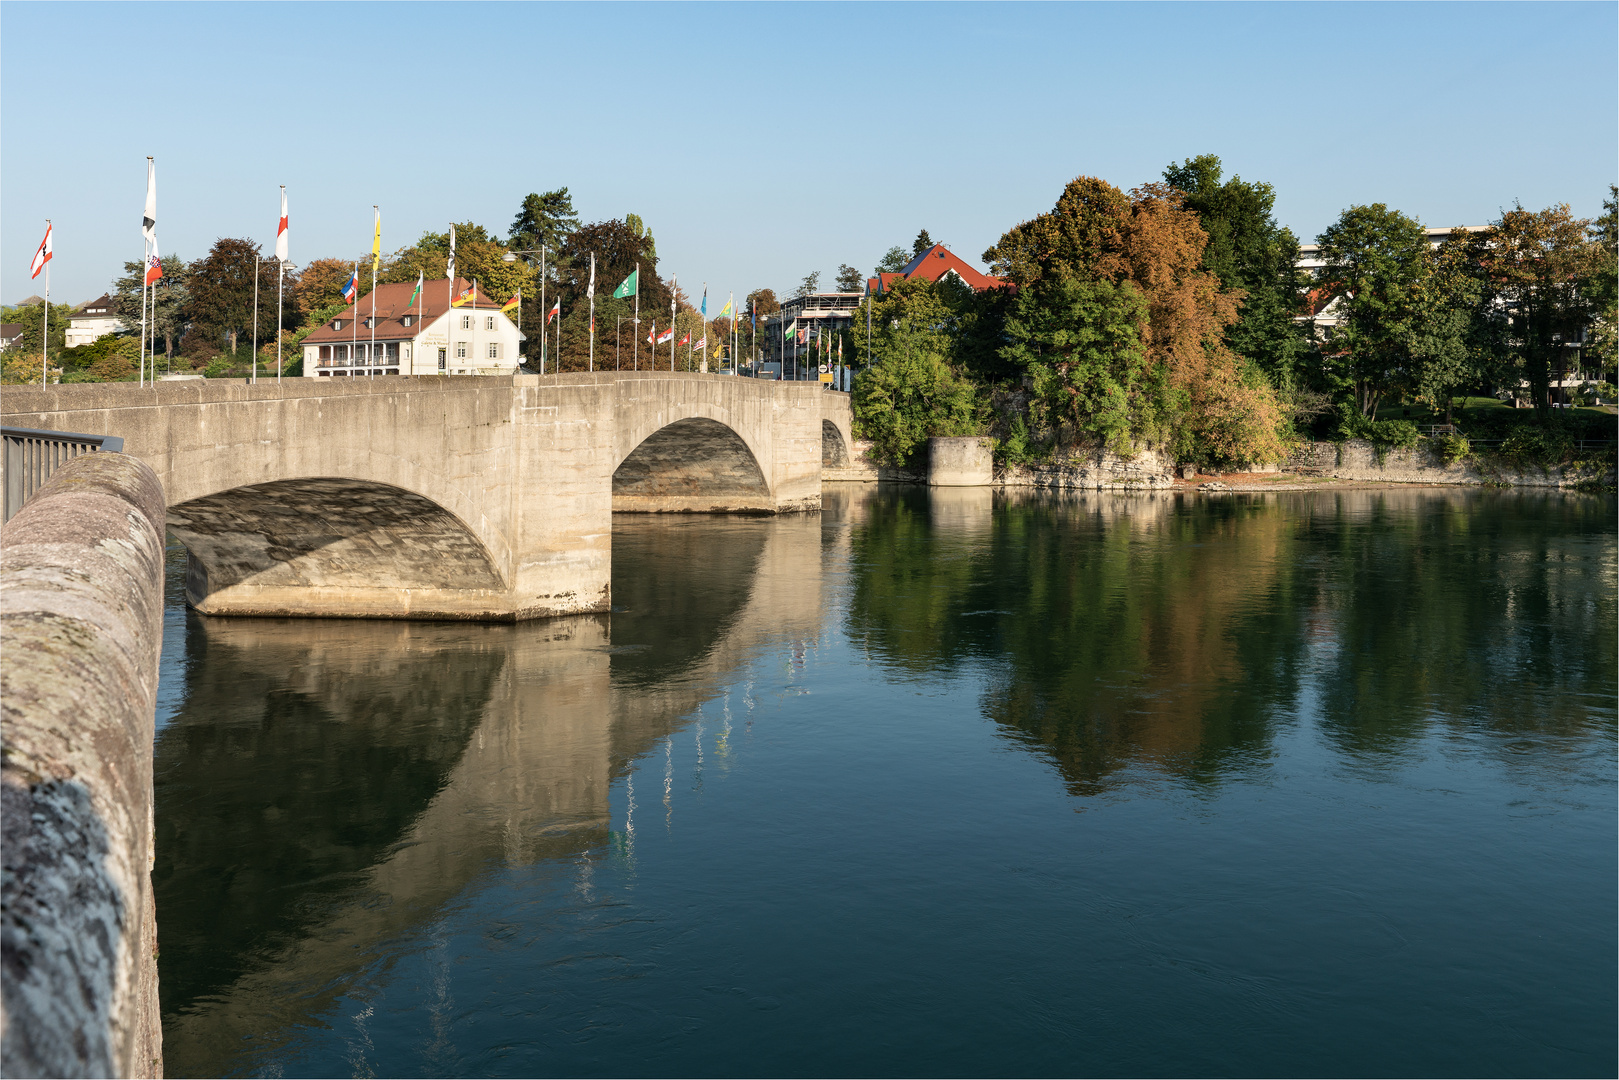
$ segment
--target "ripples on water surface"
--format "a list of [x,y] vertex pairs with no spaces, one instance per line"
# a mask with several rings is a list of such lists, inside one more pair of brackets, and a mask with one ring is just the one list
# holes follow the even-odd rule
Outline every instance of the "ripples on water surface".
[[1427,489],[1196,499],[1105,496],[1061,500],[852,486],[829,491],[824,513],[782,519],[620,518],[614,523],[614,614],[509,626],[199,618],[171,596],[157,754],[158,895],[168,1075],[1612,1075],[1615,1070],[1615,503],[1612,498]]

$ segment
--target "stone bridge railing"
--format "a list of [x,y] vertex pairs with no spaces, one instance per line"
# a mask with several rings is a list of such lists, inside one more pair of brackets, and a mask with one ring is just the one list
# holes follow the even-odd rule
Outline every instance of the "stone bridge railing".
[[65,461],[0,533],[0,819],[3,824],[3,866],[0,870],[0,1074],[7,1076],[161,1076],[155,911],[151,886],[154,712],[162,629],[165,506],[162,488],[149,466],[122,453],[91,453]]

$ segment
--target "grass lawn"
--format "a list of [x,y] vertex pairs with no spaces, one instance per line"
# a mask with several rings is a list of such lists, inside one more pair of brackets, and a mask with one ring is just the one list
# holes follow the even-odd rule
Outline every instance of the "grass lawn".
[[[1514,410],[1506,403],[1494,397],[1469,396],[1455,399],[1451,419],[1460,421],[1483,412],[1517,414],[1527,418],[1533,416],[1533,409]],[[1405,404],[1380,404],[1374,418],[1378,420],[1404,419],[1419,425],[1444,423],[1444,410],[1436,411],[1423,404],[1415,403]],[[1580,406],[1566,412],[1576,415],[1614,415],[1615,410],[1608,406],[1596,408]]]

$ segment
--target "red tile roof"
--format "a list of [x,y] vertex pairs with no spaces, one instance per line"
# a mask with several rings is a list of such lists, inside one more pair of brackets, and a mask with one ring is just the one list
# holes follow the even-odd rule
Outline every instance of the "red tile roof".
[[[451,299],[472,286],[472,281],[458,277],[450,287],[444,279],[426,281],[416,304],[406,306],[416,282],[383,284],[376,287],[376,339],[381,340],[412,340],[428,325],[449,310]],[[360,321],[361,337],[370,338],[370,332],[361,321],[371,316],[371,294],[367,293],[332,319],[344,321],[342,330],[334,330],[330,320],[304,338],[304,343],[347,342],[355,335],[350,321]],[[481,289],[476,304],[469,304],[460,310],[496,312],[508,297],[486,296]],[[421,317],[406,327],[401,318],[407,314]]]
[[867,282],[868,292],[885,292],[895,280],[916,278],[935,282],[952,271],[965,283],[976,291],[1004,287],[1008,284],[1005,280],[980,272],[941,244],[937,244],[916,256],[898,273],[881,273]]

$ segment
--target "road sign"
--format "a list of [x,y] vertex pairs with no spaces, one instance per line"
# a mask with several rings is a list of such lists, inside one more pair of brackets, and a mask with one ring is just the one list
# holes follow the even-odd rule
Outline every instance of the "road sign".
[[834,376],[829,373],[823,373],[819,375],[819,380],[821,383],[830,384],[834,381]]

